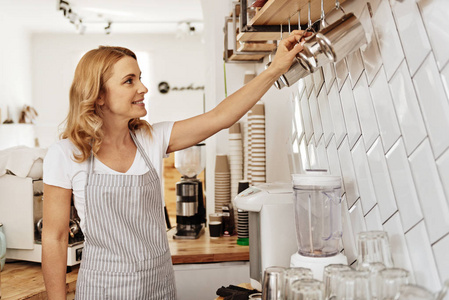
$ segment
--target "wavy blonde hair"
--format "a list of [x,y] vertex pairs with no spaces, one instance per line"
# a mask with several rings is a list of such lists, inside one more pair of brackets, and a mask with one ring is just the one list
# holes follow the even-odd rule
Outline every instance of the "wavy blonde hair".
[[[76,162],[82,162],[86,160],[91,154],[91,150],[95,156],[99,150],[103,139],[104,133],[102,128],[103,122],[100,107],[97,102],[101,94],[106,92],[105,84],[112,75],[112,69],[115,63],[125,56],[130,56],[137,60],[135,53],[126,48],[120,47],[101,46],[97,49],[94,49],[86,53],[79,62],[76,68],[73,81],[70,90],[70,103],[69,112],[65,121],[65,130],[61,133],[61,138],[67,138],[80,150],[79,154],[73,153]],[[134,132],[138,129],[143,128],[151,136],[152,127],[149,123],[140,119],[136,118],[130,120],[128,124],[129,129]]]

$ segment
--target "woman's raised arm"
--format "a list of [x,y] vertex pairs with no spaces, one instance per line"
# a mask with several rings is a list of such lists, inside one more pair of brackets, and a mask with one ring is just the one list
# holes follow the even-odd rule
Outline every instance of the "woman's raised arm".
[[173,128],[167,153],[173,152],[179,150],[192,146],[206,139],[212,135],[223,129],[228,128],[236,122],[255,105],[279,77],[288,70],[293,61],[295,55],[301,51],[303,42],[297,43],[302,37],[303,31],[296,30],[292,32],[289,38],[285,39],[280,42],[275,56],[270,66],[247,84],[231,95],[226,98],[213,109],[203,114],[184,120],[175,122]]

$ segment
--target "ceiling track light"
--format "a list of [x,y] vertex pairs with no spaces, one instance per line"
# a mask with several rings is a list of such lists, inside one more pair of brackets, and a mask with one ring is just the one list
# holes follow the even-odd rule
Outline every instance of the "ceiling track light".
[[58,10],[62,10],[65,17],[66,16],[67,16],[68,11],[70,10],[70,6],[68,2],[61,0],[59,1]]
[[79,24],[76,25],[77,30],[80,35],[83,35],[85,33],[86,27],[82,22],[82,19],[79,19]]
[[108,25],[104,28],[105,30],[105,32],[108,36],[111,32],[111,26],[112,22],[108,22]]

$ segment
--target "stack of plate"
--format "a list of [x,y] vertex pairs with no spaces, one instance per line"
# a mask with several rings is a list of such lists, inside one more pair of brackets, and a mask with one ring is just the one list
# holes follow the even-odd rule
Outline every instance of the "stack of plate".
[[266,182],[266,163],[265,140],[265,125],[264,104],[256,104],[251,110],[248,116],[248,129],[249,151],[249,160],[248,173],[252,175],[250,178],[252,185],[255,185]]
[[215,213],[222,213],[222,206],[230,204],[230,171],[229,166],[228,159],[227,155],[220,154],[216,156],[215,171]]
[[237,196],[238,192],[238,187],[239,181],[243,179],[243,147],[241,131],[240,123],[236,123],[230,127],[229,132],[229,145],[230,153],[229,153],[231,180],[231,199],[233,199]]

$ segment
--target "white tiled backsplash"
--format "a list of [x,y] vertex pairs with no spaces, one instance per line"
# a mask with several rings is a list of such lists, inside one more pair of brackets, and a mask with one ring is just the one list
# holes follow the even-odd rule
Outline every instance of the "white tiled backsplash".
[[368,230],[386,230],[389,234],[395,266],[410,270],[415,283],[422,285],[433,291],[439,290],[444,280],[449,279],[449,59],[449,0],[377,0],[369,3],[360,15],[365,28],[373,33],[368,45],[335,64],[328,64],[317,73],[307,77],[294,86],[291,99],[294,103],[293,146],[291,162],[301,162],[301,168],[323,168],[343,178],[344,231],[343,246],[350,263],[354,263],[357,253],[355,236],[358,232]]

